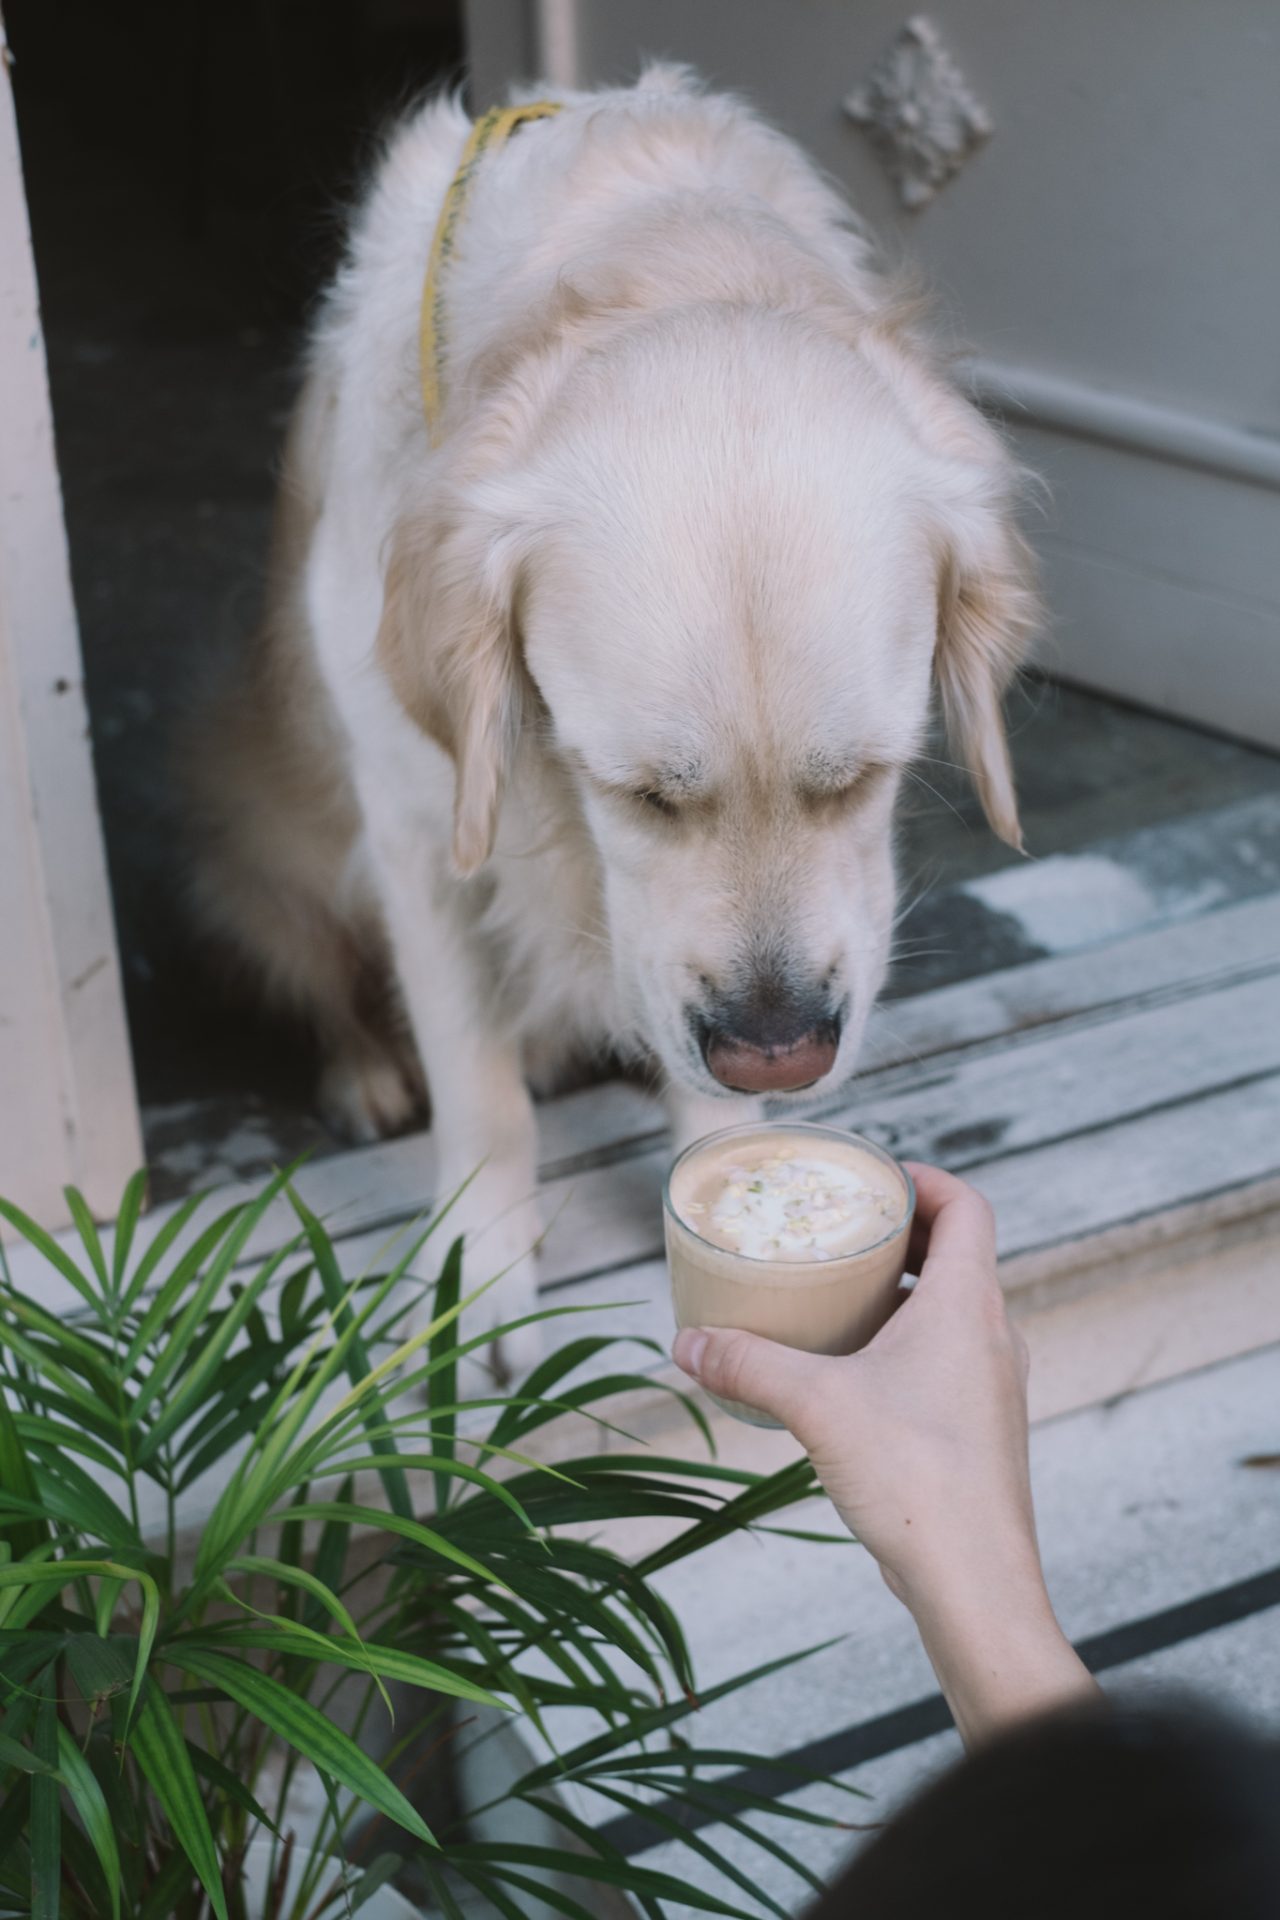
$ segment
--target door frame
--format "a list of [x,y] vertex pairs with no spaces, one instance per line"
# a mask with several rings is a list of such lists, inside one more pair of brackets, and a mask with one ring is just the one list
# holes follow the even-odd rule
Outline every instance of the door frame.
[[52,1228],[69,1218],[63,1186],[78,1186],[98,1219],[113,1218],[124,1181],[143,1161],[142,1138],[94,773],[29,221],[26,205],[8,46],[0,19],[0,480],[0,1089],[0,1192]]

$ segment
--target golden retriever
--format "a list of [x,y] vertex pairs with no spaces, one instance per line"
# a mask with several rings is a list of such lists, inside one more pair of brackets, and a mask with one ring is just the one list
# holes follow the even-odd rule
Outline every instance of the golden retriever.
[[[901,774],[923,743],[933,684],[994,829],[1012,845],[1020,838],[1000,703],[1035,614],[1025,549],[1012,521],[1020,477],[1000,439],[939,374],[839,197],[797,148],[741,104],[658,67],[631,89],[577,94],[478,163],[442,291],[449,341],[439,445],[427,433],[419,382],[419,313],[432,230],[470,128],[456,100],[436,100],[399,127],[376,168],[318,323],[288,444],[266,617],[250,657],[208,714],[192,767],[202,827],[195,893],[206,921],[258,965],[267,987],[310,1013],[327,1054],[319,1096],[328,1117],[360,1140],[404,1124],[429,1083],[442,1196],[473,1175],[456,1213],[486,1272],[510,1269],[483,1304],[491,1325],[533,1307],[537,1136],[527,1080],[549,1084],[564,1061],[608,1052],[648,1063],[667,1087],[676,1143],[750,1115],[752,1103],[847,1077],[886,965],[894,906],[891,822]],[[504,1343],[508,1373],[537,1351],[529,1330]]]

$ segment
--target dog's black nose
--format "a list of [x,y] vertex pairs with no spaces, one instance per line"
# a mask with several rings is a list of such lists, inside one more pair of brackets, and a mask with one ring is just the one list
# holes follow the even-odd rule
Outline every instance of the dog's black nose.
[[838,1015],[789,1031],[775,1020],[744,1032],[737,1024],[703,1024],[702,1053],[709,1071],[719,1083],[731,1090],[748,1093],[795,1091],[811,1086],[825,1076],[834,1066],[838,1051],[841,1023]]

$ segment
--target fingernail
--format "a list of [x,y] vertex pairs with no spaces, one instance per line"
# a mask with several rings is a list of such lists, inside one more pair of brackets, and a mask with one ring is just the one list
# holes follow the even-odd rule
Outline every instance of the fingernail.
[[701,1329],[685,1328],[678,1333],[672,1352],[677,1365],[694,1378],[698,1378],[709,1335]]

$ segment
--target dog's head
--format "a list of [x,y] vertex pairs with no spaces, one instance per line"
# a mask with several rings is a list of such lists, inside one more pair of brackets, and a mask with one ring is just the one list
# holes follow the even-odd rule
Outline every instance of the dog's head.
[[633,326],[578,366],[538,408],[538,431],[455,482],[443,508],[402,525],[393,542],[379,653],[405,707],[456,762],[455,862],[466,875],[489,859],[507,778],[522,751],[553,754],[572,783],[599,857],[612,963],[633,1027],[676,1081],[696,1089],[791,1090],[847,1075],[887,963],[894,907],[891,819],[902,772],[923,744],[933,684],[995,832],[1016,847],[1020,835],[1000,702],[1034,614],[1025,550],[1010,517],[1017,475],[1000,440],[890,329],[865,328],[854,345],[799,317],[723,307],[690,308]]

